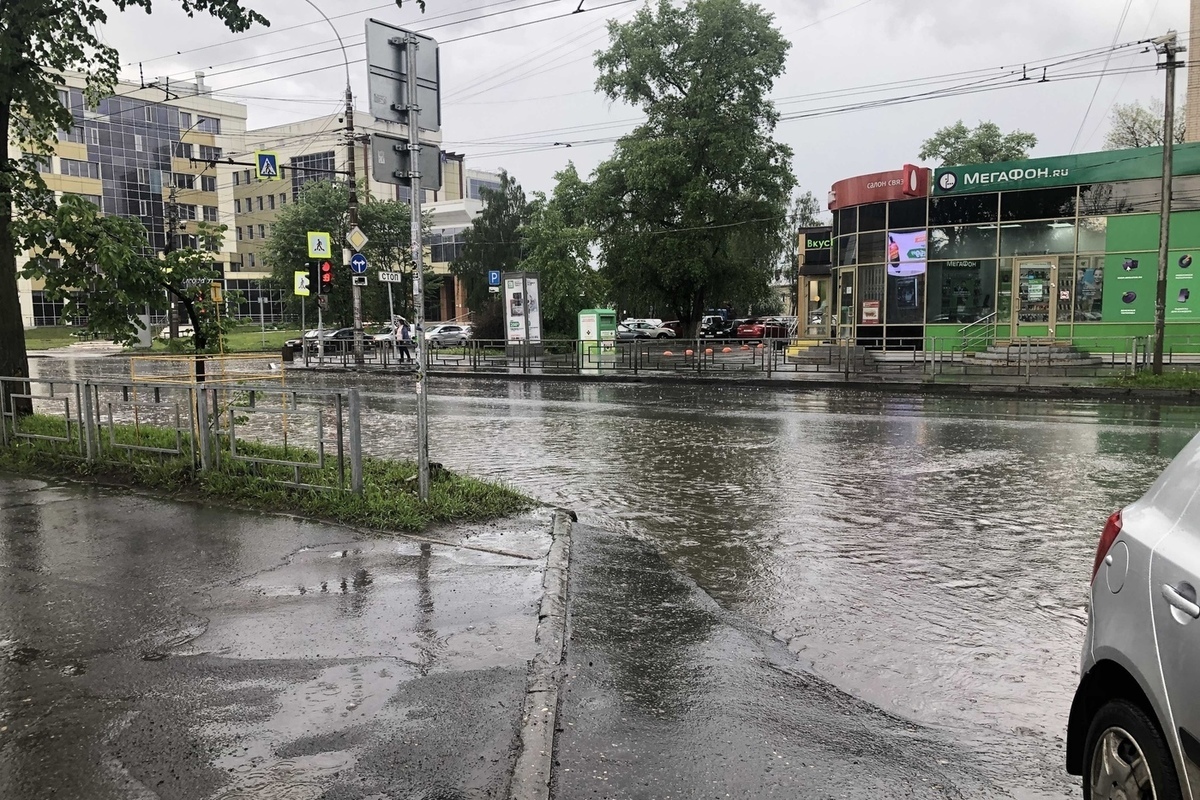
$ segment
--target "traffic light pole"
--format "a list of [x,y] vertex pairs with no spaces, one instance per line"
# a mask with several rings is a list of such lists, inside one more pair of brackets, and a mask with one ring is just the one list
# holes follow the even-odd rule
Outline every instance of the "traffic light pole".
[[[348,229],[353,230],[358,224],[358,203],[356,181],[356,156],[353,97],[350,85],[348,81],[345,92],[345,113],[347,144],[349,190],[348,215]],[[364,364],[362,305],[362,290],[355,282],[352,286],[353,319],[354,331],[353,349],[355,365]]]
[[418,475],[418,494],[421,501],[428,501],[430,489],[428,434],[427,378],[424,319],[423,250],[422,235],[419,108],[417,101],[417,50],[419,39],[411,33],[406,36],[407,77],[407,103],[411,191],[410,206],[412,259],[414,267],[413,279],[415,344],[418,358],[416,368]]

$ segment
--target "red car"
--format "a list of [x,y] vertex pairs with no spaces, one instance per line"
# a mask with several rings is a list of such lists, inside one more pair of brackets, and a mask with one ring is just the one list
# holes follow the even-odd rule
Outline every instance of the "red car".
[[736,337],[740,339],[760,341],[766,339],[788,339],[789,333],[787,326],[782,322],[772,319],[748,319],[736,328]]

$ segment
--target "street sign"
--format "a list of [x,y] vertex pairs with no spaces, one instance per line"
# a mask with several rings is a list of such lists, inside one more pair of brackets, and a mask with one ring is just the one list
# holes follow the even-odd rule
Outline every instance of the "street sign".
[[294,271],[294,295],[305,297],[310,296],[310,279],[307,271]]
[[328,310],[328,297],[322,295],[318,297],[318,305],[321,310]]
[[368,269],[368,262],[365,256],[360,253],[355,253],[350,260],[350,267],[352,272],[356,275],[362,275],[366,273]]
[[407,72],[407,39],[411,36],[417,40],[417,91],[416,104],[419,109],[419,125],[422,130],[437,131],[441,129],[440,60],[437,41],[429,37],[373,19],[366,21],[366,45],[368,68],[368,85],[371,113],[378,120],[396,123],[408,123]]
[[307,232],[308,254],[309,258],[329,258],[331,251],[331,235],[327,232],[311,232]]
[[223,297],[223,284],[219,281],[212,281],[210,285],[210,298],[213,303],[219,304],[224,302]]
[[278,165],[278,157],[277,153],[270,151],[256,151],[255,156],[257,176],[259,180],[281,180]]
[[498,287],[501,283],[501,272],[498,270],[488,270],[488,283],[489,287]]
[[488,289],[490,293],[499,293],[501,287],[497,286],[489,286]]
[[368,282],[367,275],[353,275],[352,278],[352,284],[358,286],[366,286]]
[[356,251],[361,251],[369,240],[365,233],[356,225],[347,233],[346,238],[347,243]]
[[[373,132],[371,139],[371,155],[374,166],[374,179],[380,182],[407,186],[410,182],[411,162],[411,153],[408,139]],[[442,153],[437,145],[422,143],[417,164],[421,174],[421,186],[423,190],[441,191],[442,185]]]
[[377,274],[379,282],[390,283],[399,283],[403,282],[403,273],[399,272],[384,272],[382,271]]

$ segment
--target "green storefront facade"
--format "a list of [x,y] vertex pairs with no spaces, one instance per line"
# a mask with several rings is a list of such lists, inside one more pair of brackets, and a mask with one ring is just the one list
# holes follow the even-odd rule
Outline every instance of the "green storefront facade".
[[[1152,334],[1156,293],[1161,194],[1162,148],[1145,148],[1011,162],[941,168],[916,180],[911,168],[839,182],[831,193],[833,244],[828,290],[802,286],[802,293],[831,298],[825,324],[831,336],[852,337],[870,347],[944,349],[959,346],[965,335],[978,342],[980,329],[994,330],[994,340],[1035,338],[1069,341],[1086,350],[1124,349],[1129,338]],[[1200,351],[1200,184],[1200,142],[1176,147],[1168,265],[1167,344],[1174,351]]]

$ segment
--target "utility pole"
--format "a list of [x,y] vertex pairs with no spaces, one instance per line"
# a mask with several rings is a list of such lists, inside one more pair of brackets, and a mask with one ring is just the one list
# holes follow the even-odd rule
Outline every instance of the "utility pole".
[[1165,35],[1153,40],[1157,52],[1165,57],[1165,61],[1158,67],[1166,70],[1166,84],[1164,104],[1163,155],[1160,220],[1160,234],[1153,342],[1152,374],[1162,375],[1165,344],[1165,331],[1168,276],[1168,259],[1171,205],[1173,186],[1173,153],[1175,88],[1177,64],[1176,55],[1187,48],[1178,45],[1176,32],[1172,31]]
[[[353,97],[351,87],[348,80],[345,92],[346,107],[345,112],[349,181],[348,228],[352,230],[358,223],[358,202],[356,184],[356,157]],[[354,331],[353,349],[355,365],[364,364],[362,305],[362,294],[360,285],[354,284],[352,288],[353,319]]]
[[417,100],[417,59],[418,37],[410,33],[406,37],[407,77],[407,107],[409,134],[411,196],[410,200],[412,261],[414,265],[413,282],[415,345],[417,357],[416,369],[418,473],[418,492],[420,500],[428,502],[430,487],[428,441],[428,425],[427,380],[424,319],[423,256],[421,205],[421,196],[419,106]]

